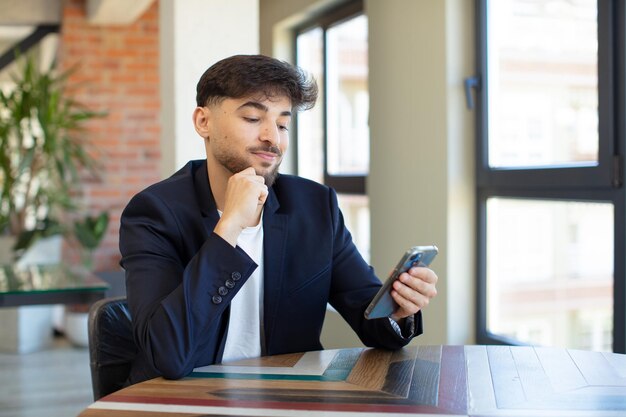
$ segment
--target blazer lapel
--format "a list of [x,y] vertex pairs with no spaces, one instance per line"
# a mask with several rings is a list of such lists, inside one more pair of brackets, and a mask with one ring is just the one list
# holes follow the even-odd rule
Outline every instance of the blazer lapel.
[[273,188],[271,188],[265,204],[263,218],[264,240],[264,319],[263,319],[265,339],[263,345],[263,354],[271,353],[266,351],[267,341],[271,340],[274,331],[273,327],[277,316],[283,282],[284,278],[283,273],[284,258],[286,254],[286,247],[288,227],[288,215],[276,212],[280,206],[276,195]]
[[208,179],[206,160],[196,169],[194,176],[194,184],[197,202],[201,212],[203,220],[203,224],[206,232],[207,237],[211,234],[214,229],[216,224],[219,220],[219,214],[217,210],[216,205],[210,186]]

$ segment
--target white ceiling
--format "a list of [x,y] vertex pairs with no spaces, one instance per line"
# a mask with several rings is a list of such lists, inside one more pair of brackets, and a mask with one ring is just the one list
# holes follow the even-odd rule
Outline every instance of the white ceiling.
[[0,10],[3,10],[0,14],[0,25],[27,25],[50,24],[56,24],[60,23],[61,15],[61,0],[0,0]]
[[[62,0],[0,0],[0,50],[0,55],[9,51],[23,39],[30,35],[40,25],[61,24],[61,6]],[[155,0],[85,0],[85,11],[88,21],[94,25],[123,25],[131,23],[144,13]],[[42,67],[48,67],[54,57],[58,42],[58,34],[49,34],[36,46]],[[15,67],[14,63],[0,71],[0,82],[4,83],[9,80],[8,74],[12,72]]]

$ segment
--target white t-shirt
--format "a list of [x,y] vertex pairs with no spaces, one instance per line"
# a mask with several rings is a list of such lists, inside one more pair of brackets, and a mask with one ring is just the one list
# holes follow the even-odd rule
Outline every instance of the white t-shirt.
[[262,219],[257,226],[244,229],[238,237],[237,245],[245,251],[258,266],[233,299],[230,306],[230,317],[227,336],[222,361],[227,362],[241,359],[261,356],[261,338],[263,318],[263,282],[264,278],[263,251],[263,224]]

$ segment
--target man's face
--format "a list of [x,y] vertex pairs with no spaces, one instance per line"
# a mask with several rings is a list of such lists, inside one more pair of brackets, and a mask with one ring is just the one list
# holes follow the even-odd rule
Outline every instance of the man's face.
[[208,137],[206,141],[207,158],[220,165],[231,175],[252,166],[257,174],[264,177],[266,185],[271,186],[276,178],[284,153],[287,149],[289,140],[288,130],[291,119],[291,102],[287,97],[279,96],[270,98],[254,96],[238,99],[227,98],[217,104],[208,106]]

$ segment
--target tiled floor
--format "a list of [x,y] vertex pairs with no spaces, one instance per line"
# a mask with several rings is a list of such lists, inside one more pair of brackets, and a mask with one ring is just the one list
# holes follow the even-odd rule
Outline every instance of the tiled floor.
[[43,351],[21,355],[0,353],[0,417],[75,417],[93,401],[91,386],[88,349],[72,347],[64,338],[56,338],[52,347]]

